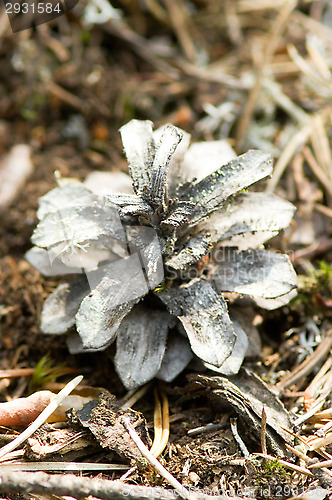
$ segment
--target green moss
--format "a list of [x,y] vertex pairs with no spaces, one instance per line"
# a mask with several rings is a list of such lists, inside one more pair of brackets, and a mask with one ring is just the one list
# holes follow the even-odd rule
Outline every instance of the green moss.
[[332,264],[328,264],[325,260],[321,260],[319,264],[319,268],[316,274],[318,280],[321,284],[321,285],[326,287],[328,291],[332,293]]
[[286,470],[284,466],[280,464],[277,459],[273,460],[264,459],[259,465],[255,467],[256,471],[254,475],[254,483],[256,498],[275,498],[282,495],[285,498],[292,496],[291,489],[292,474]]
[[287,471],[283,465],[279,463],[278,459],[272,460],[264,459],[260,466],[261,467],[256,467],[256,474],[255,479],[256,485],[261,486],[267,484],[281,484],[288,483],[291,478],[291,473]]
[[43,94],[39,93],[36,91],[32,91],[27,97],[25,101],[22,105],[20,111],[20,115],[26,120],[30,122],[36,122],[42,110],[46,107],[47,103],[47,97]]
[[38,115],[36,111],[30,108],[22,108],[21,111],[21,116],[27,121],[35,121]]
[[81,30],[80,32],[80,36],[81,40],[84,45],[88,45],[90,43],[92,35],[91,36],[91,31],[87,30]]
[[286,477],[290,475],[289,474],[283,465],[279,463],[280,462],[276,459],[274,460],[265,460],[263,463],[261,470],[261,476],[267,478],[271,477],[271,476],[275,477],[277,475],[281,475]]
[[293,301],[294,306],[299,305],[304,306],[309,314],[315,314],[319,313],[318,307],[314,303],[312,300],[316,293],[330,297],[332,293],[332,265],[327,263],[324,259],[318,263],[318,268],[314,271],[306,276],[302,275],[298,275],[298,296]]

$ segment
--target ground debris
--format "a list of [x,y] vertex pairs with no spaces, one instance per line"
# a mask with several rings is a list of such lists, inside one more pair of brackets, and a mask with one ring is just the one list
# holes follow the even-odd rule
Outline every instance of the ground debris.
[[[85,27],[84,22],[85,0],[67,15],[13,36],[9,21],[0,26],[0,156],[0,180],[8,159],[18,144],[28,145],[33,161],[32,173],[20,185],[19,178],[25,169],[17,162],[20,172],[10,180],[16,191],[8,203],[4,185],[0,189],[0,366],[2,370],[31,369],[47,351],[57,366],[60,362],[84,372],[90,385],[101,386],[122,397],[124,392],[107,352],[68,355],[63,338],[41,336],[39,326],[42,303],[58,284],[57,279],[47,282],[24,260],[35,221],[37,199],[55,186],[54,173],[82,180],[91,173],[127,172],[117,129],[132,118],[153,120],[158,127],[170,122],[191,133],[194,139],[224,141],[240,154],[249,149],[262,149],[275,157],[276,165],[267,189],[297,206],[294,225],[268,243],[274,251],[287,252],[299,276],[298,298],[275,312],[276,302],[271,298],[268,313],[246,302],[253,311],[253,318],[245,318],[244,325],[254,322],[262,343],[249,339],[255,350],[244,363],[279,390],[279,397],[298,420],[290,426],[295,442],[289,462],[313,472],[314,477],[293,471],[287,478],[279,463],[255,454],[260,448],[262,407],[254,411],[252,400],[233,379],[211,387],[213,375],[187,384],[183,375],[162,387],[170,400],[170,441],[160,459],[181,483],[195,492],[262,499],[326,500],[331,494],[332,440],[332,361],[329,335],[332,315],[332,213],[331,128],[332,6],[328,0],[294,2],[282,0],[201,1],[151,0],[141,1],[115,0],[123,18]],[[0,496],[9,500],[48,499],[57,495],[136,500],[144,497],[156,500],[172,497],[173,491],[161,488],[162,477],[138,468],[126,481],[158,487],[148,488],[91,477],[98,472],[84,469],[89,478],[63,474],[20,474],[0,468]],[[102,446],[107,427],[93,421],[100,433],[96,438],[91,429],[71,423],[42,426],[15,455],[45,467],[45,460],[80,460],[96,465],[113,454]],[[30,395],[27,375],[0,379],[2,402]],[[68,135],[68,125],[78,111],[90,137]],[[237,431],[251,455],[244,459],[230,430],[230,418],[238,414]],[[150,423],[154,417],[149,391],[137,404]],[[269,442],[270,432],[275,440],[276,432],[267,418],[266,437],[269,454],[276,456]],[[13,440],[16,431],[1,430],[1,445]],[[243,297],[231,301],[231,310],[243,308]],[[187,207],[179,206],[174,217],[182,217]],[[256,396],[268,408],[261,395],[250,391],[250,396]],[[108,192],[103,179],[97,185]],[[249,442],[248,434],[255,436],[255,443]],[[251,193],[241,193],[242,199],[247,199]],[[87,420],[94,421],[92,408]],[[113,478],[114,472],[102,473]],[[252,241],[260,236],[257,230]]]
[[88,433],[74,428],[73,426],[65,428],[57,428],[48,424],[45,424],[34,433],[33,437],[29,438],[25,447],[25,458],[32,461],[48,459],[49,458],[53,460],[60,454],[62,456],[72,452],[76,452],[80,450],[86,450],[87,447],[94,445]]
[[205,386],[208,390],[207,397],[218,407],[230,409],[236,413],[239,417],[239,423],[245,431],[241,436],[244,441],[248,440],[252,442],[252,437],[260,442],[261,432],[261,422],[263,407],[266,413],[266,438],[267,446],[278,456],[289,456],[289,452],[285,446],[285,442],[290,443],[293,441],[289,433],[285,432],[283,428],[291,428],[291,416],[277,396],[257,375],[247,369],[243,368],[238,374],[227,379],[219,376],[191,375],[189,379],[199,387]]
[[127,416],[142,440],[150,446],[151,442],[146,425],[146,421],[143,414],[132,409],[122,410],[115,397],[105,391],[100,396],[98,400],[94,400],[86,404],[81,410],[68,412],[70,421],[90,430],[93,435],[101,446],[115,452],[121,457],[127,459],[134,459],[141,458],[141,453],[133,442],[128,433],[124,432],[124,428],[121,422],[122,416]]

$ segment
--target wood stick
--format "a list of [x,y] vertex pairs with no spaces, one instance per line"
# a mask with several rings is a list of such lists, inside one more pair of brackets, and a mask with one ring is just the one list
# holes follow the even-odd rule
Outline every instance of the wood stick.
[[160,475],[166,479],[169,483],[178,493],[181,497],[187,500],[193,500],[193,494],[188,491],[179,481],[167,471],[157,459],[153,456],[140,438],[130,422],[129,419],[123,416],[121,420],[123,425],[126,429],[144,457],[145,457]]

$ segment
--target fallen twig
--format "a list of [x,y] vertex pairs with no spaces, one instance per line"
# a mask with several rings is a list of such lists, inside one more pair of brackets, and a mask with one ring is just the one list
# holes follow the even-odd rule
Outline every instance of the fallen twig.
[[248,458],[250,454],[245,444],[239,434],[238,435],[236,420],[235,418],[231,418],[230,421],[231,429],[233,436],[244,456]]
[[255,109],[256,104],[260,93],[264,78],[264,74],[266,66],[270,61],[276,49],[281,36],[291,13],[296,6],[296,2],[292,0],[284,4],[279,13],[279,14],[274,23],[263,53],[261,64],[257,73],[254,85],[251,89],[239,122],[237,133],[237,143],[239,148],[241,148],[242,144]]
[[128,466],[121,464],[100,463],[80,462],[67,462],[63,461],[57,462],[49,462],[39,461],[37,462],[27,462],[5,463],[1,463],[1,470],[12,471],[60,471],[66,472],[73,471],[81,472],[79,471],[104,471],[127,470]]
[[286,447],[296,456],[302,460],[307,464],[310,463],[311,460],[308,456],[297,449],[293,447],[286,443],[285,442]]
[[6,445],[0,449],[0,459],[4,456],[15,449],[33,434],[48,418],[56,409],[61,403],[74,389],[82,380],[84,376],[78,376],[68,383],[40,414],[33,423],[11,442]]
[[162,477],[168,481],[171,486],[177,491],[182,498],[186,498],[188,500],[192,499],[193,495],[173,476],[165,469],[162,465],[151,453],[142,441],[131,424],[128,418],[122,416],[122,423],[126,429],[144,457],[146,458]]
[[129,392],[125,398],[123,398],[124,402],[121,406],[121,409],[126,410],[132,407],[140,398],[144,396],[151,386],[151,382],[149,382],[139,389],[133,393],[131,390],[130,394]]
[[[159,487],[157,488],[133,485],[126,484],[119,480],[115,481],[83,477],[78,477],[72,474],[53,475],[42,472],[13,472],[0,469],[0,492],[4,493],[17,493],[22,492],[26,494],[50,493],[54,495],[64,496],[68,496],[76,498],[84,498],[90,496],[103,500],[118,500],[122,498],[129,500],[163,500],[172,496],[170,491]],[[192,493],[191,498],[196,498],[200,500],[211,500],[217,498],[212,496],[200,494],[194,496]],[[240,500],[240,497],[235,496],[231,497],[224,495],[218,497],[219,500]]]
[[312,171],[314,174],[324,187],[328,193],[332,196],[332,184],[328,177],[321,166],[320,166],[312,153],[308,147],[304,147],[303,152],[305,158]]
[[281,465],[282,465],[286,468],[295,472],[297,472],[303,474],[307,476],[314,476],[314,475],[310,470],[300,466],[291,463],[281,459],[274,457],[273,456],[261,453],[256,453],[253,455],[258,456],[272,461],[276,461]]
[[322,438],[318,438],[318,437],[310,441],[311,442],[307,444],[307,446],[311,452],[312,451],[319,449],[317,448],[322,448],[332,443],[332,433],[329,433],[329,434]]
[[312,257],[312,258],[318,255],[326,252],[332,248],[332,239],[321,239],[309,245],[309,246],[294,252],[289,256],[291,261],[294,262],[298,261],[299,259]]
[[53,81],[49,80],[44,83],[46,91],[53,96],[57,97],[59,100],[64,102],[74,108],[82,112],[86,111],[86,103],[76,96]]
[[318,212],[326,216],[327,217],[332,218],[332,209],[327,207],[326,206],[319,203],[315,203],[314,205],[314,209]]
[[0,379],[7,378],[12,378],[27,377],[33,375],[33,374],[35,370],[34,368],[17,368],[15,369],[10,369],[0,370]]
[[323,406],[325,398],[324,399],[320,398],[316,402],[307,412],[296,419],[293,423],[294,426],[298,426],[300,425],[311,418],[317,411],[318,410]]
[[291,58],[298,67],[307,77],[318,85],[331,91],[332,89],[331,83],[320,76],[306,61],[299,53],[294,45],[290,44],[287,48],[288,48],[288,52]]
[[295,155],[299,148],[303,146],[307,141],[310,134],[312,130],[312,123],[308,123],[299,130],[291,137],[286,146],[280,155],[278,160],[275,165],[273,173],[268,183],[266,191],[269,192],[273,192],[275,189],[284,171],[288,165],[294,155]]
[[310,470],[311,469],[316,469],[325,467],[327,467],[325,468],[332,467],[332,460],[324,460],[326,461],[319,462],[308,466]]
[[187,12],[184,11],[185,7],[181,3],[174,0],[163,0],[166,6],[169,14],[170,20],[173,26],[176,35],[182,48],[184,53],[189,60],[194,63],[197,58],[196,49],[188,28],[188,20],[190,17]]
[[295,370],[286,376],[279,382],[276,385],[277,389],[281,391],[289,387],[311,372],[324,357],[328,355],[332,346],[332,330],[329,330],[321,343],[312,354],[309,355]]
[[206,424],[207,425],[196,427],[198,428],[189,429],[187,432],[188,435],[191,436],[202,433],[207,432],[219,430],[224,428],[229,419],[230,414],[226,414],[221,417],[219,424],[210,423]]
[[266,431],[267,417],[266,412],[264,406],[262,410],[261,423],[261,445],[262,453],[267,454],[266,435]]
[[[55,394],[47,390],[43,390],[34,393],[27,397],[19,398],[6,402],[0,403],[0,425],[5,426],[14,426],[27,425],[34,421],[49,404],[54,399]],[[48,419],[48,422],[66,421],[66,411],[71,408],[78,410],[82,408],[84,404],[91,400],[92,398],[75,395],[67,397]]]

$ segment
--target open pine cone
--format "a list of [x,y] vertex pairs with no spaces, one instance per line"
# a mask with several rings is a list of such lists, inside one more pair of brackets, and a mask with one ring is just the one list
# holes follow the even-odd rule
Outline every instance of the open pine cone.
[[[247,336],[237,320],[229,313],[223,292],[233,292],[250,296],[259,306],[271,309],[287,303],[295,294],[296,276],[288,256],[265,250],[262,245],[290,223],[295,210],[292,204],[272,194],[242,191],[272,173],[272,160],[266,152],[252,150],[237,158],[225,141],[202,142],[189,146],[190,135],[171,125],[167,125],[153,132],[152,122],[133,120],[121,129],[122,140],[129,165],[132,189],[127,175],[119,172],[94,174],[84,183],[60,178],[59,185],[39,200],[38,217],[40,221],[32,236],[33,247],[26,255],[28,261],[46,276],[68,275],[44,303],[41,320],[41,330],[48,334],[63,334],[70,330],[67,340],[70,351],[74,353],[90,350],[103,350],[116,340],[115,367],[125,387],[133,389],[156,377],[170,382],[182,371],[194,355],[201,359],[205,366],[225,375],[234,374],[239,370],[248,346]],[[101,180],[95,185],[96,176]],[[76,333],[72,328],[76,323]]]

